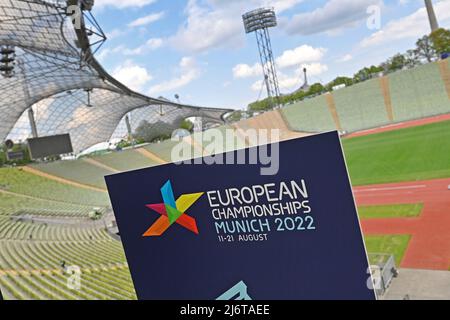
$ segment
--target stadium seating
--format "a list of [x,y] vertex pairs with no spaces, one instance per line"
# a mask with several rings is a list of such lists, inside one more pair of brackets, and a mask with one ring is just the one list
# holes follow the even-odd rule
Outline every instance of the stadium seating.
[[[135,295],[121,244],[113,239],[102,229],[91,227],[87,224],[78,226],[67,226],[49,225],[41,223],[19,222],[6,217],[0,217],[0,277],[0,284],[6,297],[12,299],[135,299]],[[81,269],[81,290],[72,290],[66,285],[69,275],[64,272],[63,261],[65,267],[76,266]]]
[[75,182],[101,188],[106,188],[104,178],[107,175],[113,174],[114,172],[98,166],[97,166],[82,160],[68,161],[60,161],[49,163],[32,165],[32,167],[40,171]]
[[388,124],[389,121],[381,88],[379,79],[377,78],[343,89],[335,91],[333,95],[337,111],[342,127],[345,131],[352,132],[377,127]]
[[93,210],[93,206],[87,206],[49,200],[34,198],[18,195],[8,194],[0,192],[0,216],[5,216],[27,214],[31,214],[37,216],[47,216],[70,217],[86,217]]
[[[236,124],[235,123],[235,127],[243,130],[253,129],[260,130],[268,130],[267,142],[269,142],[273,139],[282,141],[298,137],[304,136],[307,134],[303,132],[296,132],[289,128],[283,116],[283,113],[277,110],[268,112],[264,113],[252,118],[244,120]],[[273,136],[271,130],[278,130],[279,137]],[[267,141],[259,141],[259,144],[263,144]],[[239,135],[239,131],[238,129],[238,137]]]
[[166,140],[166,141],[158,143],[151,144],[143,148],[145,149],[151,153],[157,156],[163,160],[169,163],[169,162],[173,162],[181,160],[185,159],[184,158],[176,157],[172,160],[172,151],[174,147],[175,146],[179,143],[183,144],[187,144],[184,146],[191,149],[191,146],[185,142],[181,141],[182,142],[177,142],[169,140]]
[[113,152],[91,158],[108,167],[110,167],[119,171],[125,171],[143,168],[156,165],[157,163],[146,157],[141,154],[135,150],[131,149],[118,152]]
[[[449,94],[446,90],[442,73],[437,62],[433,62],[408,70],[399,71],[385,76],[388,92],[382,92],[382,78],[377,78],[332,92],[332,96],[341,127],[340,129],[334,120],[325,95],[318,96],[283,108],[282,112],[290,127],[294,130],[305,132],[322,132],[339,129],[348,132],[353,132],[411,120],[429,117],[450,112],[450,103]],[[393,120],[389,119],[389,110],[392,106]]]
[[313,133],[318,132],[324,132],[337,129],[328,108],[325,96],[320,96],[315,98],[307,99],[301,102],[293,104],[282,109],[284,117],[288,122],[290,127],[294,130]]
[[438,65],[434,62],[426,65],[420,66],[414,69],[395,73],[390,76],[391,81],[391,95],[394,108],[394,117],[396,121],[403,121],[421,118],[450,112],[450,101],[446,93],[444,83],[440,74]]
[[[223,145],[222,150],[217,150],[217,153],[224,152],[228,152],[232,151],[236,149],[241,149],[246,147],[246,143],[244,139],[235,128],[229,125],[225,125],[214,129],[218,131],[222,133],[221,134],[224,138],[225,139]],[[231,143],[227,144],[226,141],[225,137],[227,137],[227,134],[231,136],[231,132],[234,139],[233,143]]]
[[83,270],[81,278],[81,285],[79,290],[71,289],[67,286],[68,280],[68,276],[61,271],[57,272],[56,271],[43,273],[14,274],[10,273],[0,277],[0,284],[2,287],[2,292],[6,299],[17,299],[26,300],[30,299],[41,300],[134,300],[136,297],[129,272],[128,268],[117,266],[110,269],[106,268],[100,268],[97,270]]
[[18,240],[55,241],[78,241],[101,240],[111,240],[110,236],[102,229],[94,228],[95,224],[89,224],[86,222],[80,221],[78,225],[51,224],[40,222],[35,222],[23,220],[23,221],[13,219],[4,217],[0,217],[0,238],[2,241],[11,240]]
[[[80,204],[92,207],[106,207],[110,205],[109,199],[107,193],[103,192],[85,189],[47,179],[24,171],[24,170],[12,168],[0,168],[0,189],[41,199],[47,199],[72,204]],[[93,171],[91,175],[94,175],[93,179],[100,179],[100,173]],[[76,175],[81,173],[72,172],[71,174]],[[72,166],[67,169],[73,171]],[[75,160],[69,163],[74,164]]]
[[[220,154],[225,152],[232,151],[236,149],[240,149],[245,147],[245,143],[236,130],[236,129],[229,125],[224,125],[212,129],[207,132],[200,134],[194,134],[193,139],[195,140],[196,146],[203,149],[203,154],[206,155]],[[227,140],[227,133],[231,139]]]

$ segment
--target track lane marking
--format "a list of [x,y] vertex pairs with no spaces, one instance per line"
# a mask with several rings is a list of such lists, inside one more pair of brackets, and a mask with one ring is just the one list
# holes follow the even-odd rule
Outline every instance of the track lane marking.
[[416,189],[427,188],[427,185],[415,185],[417,186],[413,186],[395,187],[378,188],[364,189],[355,189],[354,192],[356,193],[361,192],[365,192],[384,191],[403,190]]

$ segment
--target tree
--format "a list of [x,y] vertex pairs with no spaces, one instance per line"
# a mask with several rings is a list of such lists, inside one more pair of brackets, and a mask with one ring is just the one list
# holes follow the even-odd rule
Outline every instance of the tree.
[[248,111],[256,112],[260,112],[265,111],[272,109],[272,106],[271,99],[267,98],[266,99],[249,104],[248,109]]
[[154,131],[153,127],[148,121],[144,120],[143,120],[136,129],[134,134],[134,138],[137,139],[141,139],[147,142],[149,142],[153,139],[154,135]]
[[325,87],[321,84],[319,83],[314,83],[310,88],[308,92],[308,96],[320,94],[324,92],[325,91]]
[[194,125],[189,119],[185,119],[185,121],[184,119],[180,125],[180,128],[183,129],[184,129],[191,132],[193,130],[194,126]]
[[388,70],[390,71],[394,71],[401,70],[407,64],[407,60],[405,56],[402,54],[396,54],[396,55],[389,59],[387,65],[388,63]]
[[335,87],[343,84],[347,87],[352,85],[353,83],[353,79],[348,77],[338,77],[336,78],[326,86],[326,90],[329,91],[331,91],[333,87]]
[[6,162],[6,150],[5,152],[3,148],[0,148],[0,167],[3,166]]
[[241,111],[235,111],[228,116],[226,120],[229,122],[236,122],[240,121],[243,117],[243,112]]
[[416,48],[418,57],[427,61],[427,62],[431,62],[438,57],[436,51],[433,46],[433,42],[430,36],[425,35],[416,42]]
[[135,131],[133,136],[136,141],[143,142],[148,142],[161,141],[171,138],[170,129],[171,128],[164,130],[164,126],[167,126],[162,122],[154,123],[152,124],[145,120],[143,120]]
[[432,33],[430,36],[432,44],[433,50],[437,53],[439,54],[450,53],[450,30],[449,30],[441,28]]
[[298,91],[286,97],[287,99],[285,100],[294,101],[302,100],[309,94],[306,92],[302,91]]
[[406,66],[408,66],[410,68],[420,65],[420,58],[417,50],[408,50],[405,55],[406,61]]
[[355,83],[367,80],[371,78],[375,74],[377,74],[383,71],[383,68],[379,66],[375,66],[373,65],[369,67],[366,67],[360,70],[354,75],[354,79],[353,80]]

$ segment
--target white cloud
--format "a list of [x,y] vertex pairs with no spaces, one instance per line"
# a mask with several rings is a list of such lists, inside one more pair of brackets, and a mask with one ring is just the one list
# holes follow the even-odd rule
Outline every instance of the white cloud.
[[153,50],[160,48],[163,44],[163,39],[159,38],[151,38],[146,42],[146,46]]
[[105,59],[110,55],[111,51],[111,49],[107,48],[105,48],[100,51],[100,52],[96,54],[96,57],[99,62],[104,62]]
[[96,56],[99,61],[102,62],[109,56],[113,54],[123,54],[128,51],[131,50],[122,45],[119,46],[111,48],[105,48],[100,51]]
[[260,76],[262,75],[262,68],[260,63],[257,63],[252,66],[250,66],[246,64],[239,64],[237,65],[232,69],[234,78],[246,78]]
[[[317,74],[320,69],[320,73],[327,71],[322,68],[318,68],[319,65],[324,66],[319,63],[323,58],[328,49],[322,48],[317,48],[307,45],[303,45],[292,49],[284,51],[280,56],[275,59],[275,62],[280,74],[282,74],[280,69],[286,69],[294,67],[302,67],[298,70],[301,70],[305,67],[310,67],[312,68],[311,72]],[[263,73],[261,63],[256,63],[251,66],[247,64],[238,64],[232,69],[233,75],[235,79],[257,77],[261,77]]]
[[125,34],[125,32],[121,29],[113,29],[113,30],[107,33],[106,32],[106,36],[108,40],[113,40],[111,39],[117,38]]
[[116,55],[121,54],[127,56],[132,56],[141,55],[160,48],[164,45],[164,40],[160,38],[150,38],[147,42],[140,46],[135,48],[128,48],[123,45],[111,48],[106,48],[101,50],[99,54],[96,56],[99,61],[103,62],[106,58],[112,54]]
[[352,60],[353,60],[353,56],[351,54],[347,54],[345,55],[335,61],[339,62],[348,62]]
[[296,34],[309,35],[324,32],[330,32],[350,26],[354,26],[356,22],[358,22],[368,18],[369,16],[367,12],[368,6],[375,5],[383,6],[383,0],[329,0],[324,6],[316,9],[311,12],[306,12],[294,15],[291,20],[285,24],[285,28],[289,34]]
[[[303,69],[305,68],[307,69],[308,77],[315,77],[320,75],[328,71],[328,66],[318,62],[313,63],[300,65],[294,72],[293,74],[287,74],[281,71],[278,71],[278,77],[280,89],[283,92],[291,92],[299,88],[303,83]],[[260,91],[263,84],[263,80],[258,80],[251,85],[251,89],[256,92]]]
[[328,66],[320,63],[316,62],[317,63],[303,64],[295,70],[294,74],[290,75],[282,73],[282,72],[278,74],[280,90],[283,92],[291,92],[299,88],[303,84],[304,80],[304,76],[303,69],[306,68],[307,70],[307,74],[309,78],[309,83],[312,83],[311,78],[318,76],[328,71]]
[[303,45],[298,47],[291,50],[287,50],[282,53],[276,60],[277,66],[281,68],[291,67],[305,63],[320,61],[323,57],[327,50],[323,48],[314,48],[308,45]]
[[259,80],[255,82],[251,85],[251,90],[257,92],[261,91],[264,84],[263,80]]
[[130,60],[126,60],[124,64],[119,66],[114,70],[112,74],[114,78],[115,78],[129,87],[133,90],[137,91],[141,91],[146,84],[153,79],[153,78],[147,70],[146,68],[137,65]]
[[164,42],[163,39],[159,38],[150,38],[145,44],[133,49],[124,49],[123,52],[126,55],[139,55],[144,54],[150,51],[152,51],[158,49],[163,46]]
[[148,15],[137,19],[128,24],[128,27],[132,28],[135,27],[140,27],[148,25],[160,20],[165,16],[165,12],[161,11],[163,12],[153,13],[152,13]]
[[107,7],[114,7],[120,9],[132,7],[143,7],[145,6],[156,2],[156,0],[96,0],[95,3],[95,7],[100,7],[98,8]]
[[185,10],[186,20],[180,27],[175,35],[170,38],[170,43],[175,48],[190,52],[200,52],[219,47],[236,47],[240,45],[244,42],[244,38],[243,25],[241,16],[248,10],[257,7],[265,5],[274,6],[278,13],[291,8],[304,0],[249,0],[245,1],[237,0],[189,0]]
[[306,68],[308,76],[313,77],[318,76],[328,71],[328,66],[319,62],[313,62],[315,63],[303,64],[295,71],[295,72],[297,76],[303,75],[303,69]]
[[196,79],[200,76],[200,71],[194,58],[190,57],[183,57],[180,62],[179,65],[178,75],[171,79],[155,85],[150,88],[149,93],[152,95],[170,91],[183,87],[187,85]]
[[[412,14],[408,16],[395,20],[389,22],[385,27],[362,40],[360,46],[365,48],[368,47],[378,46],[404,39],[416,39],[430,32],[430,27],[426,10],[425,8],[421,8]],[[450,1],[441,1],[435,4],[435,9],[438,19],[442,26],[450,26]]]
[[224,8],[212,9],[210,7],[199,5],[196,0],[190,0],[186,8],[187,20],[174,36],[170,38],[171,45],[176,48],[191,52],[199,52],[207,50],[211,48],[227,45],[231,45],[235,46],[240,40],[239,33],[241,26],[236,23],[236,17],[232,10],[222,9]]

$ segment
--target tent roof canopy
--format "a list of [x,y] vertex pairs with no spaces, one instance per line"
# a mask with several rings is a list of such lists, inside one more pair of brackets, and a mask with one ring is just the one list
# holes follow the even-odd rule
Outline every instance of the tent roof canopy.
[[36,114],[36,121],[38,132],[41,136],[64,133],[70,133],[75,151],[78,152],[98,143],[109,140],[125,115],[139,108],[146,111],[138,113],[146,120],[152,123],[165,124],[169,127],[176,127],[180,120],[192,116],[199,116],[223,122],[223,116],[231,111],[227,109],[205,108],[177,103],[164,99],[149,97],[133,91],[108,74],[95,58],[92,49],[97,42],[90,43],[85,18],[83,14],[74,19],[67,13],[76,13],[80,5],[78,0],[0,0],[0,71],[11,70],[0,75],[0,141],[5,140],[17,126],[19,119],[23,119],[26,111],[32,108]]

